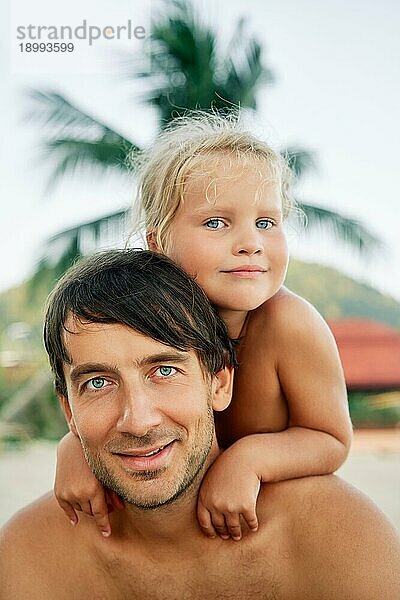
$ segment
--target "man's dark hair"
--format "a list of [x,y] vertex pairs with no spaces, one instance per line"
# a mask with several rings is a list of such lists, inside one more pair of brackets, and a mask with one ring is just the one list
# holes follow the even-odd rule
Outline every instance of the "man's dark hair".
[[58,283],[48,299],[44,330],[44,342],[55,378],[55,385],[58,393],[67,396],[63,367],[63,363],[71,364],[64,342],[67,317],[71,315],[83,323],[117,323],[124,324],[153,339],[182,351],[194,350],[204,371],[214,375],[226,365],[236,366],[236,361],[233,343],[228,334],[226,325],[211,304],[202,289],[175,263],[163,255],[143,250],[128,249],[102,252],[82,260],[68,270]]

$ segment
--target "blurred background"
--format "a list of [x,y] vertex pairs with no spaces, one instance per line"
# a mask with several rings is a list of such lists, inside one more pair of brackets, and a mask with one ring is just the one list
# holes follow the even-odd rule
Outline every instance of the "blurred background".
[[[74,260],[99,248],[123,246],[130,232],[129,210],[135,195],[135,174],[127,168],[126,157],[146,147],[168,122],[192,108],[223,110],[240,107],[248,126],[287,156],[296,177],[295,196],[306,216],[306,222],[289,221],[287,229],[292,258],[286,284],[314,304],[327,320],[337,340],[345,372],[351,414],[356,431],[352,454],[339,473],[373,498],[400,528],[400,281],[399,195],[397,181],[400,81],[396,56],[400,56],[400,5],[394,0],[376,3],[371,0],[326,0],[323,4],[310,0],[176,0],[69,1],[67,7],[44,0],[19,0],[1,6],[1,118],[0,331],[0,523],[52,485],[56,441],[67,431],[54,394],[41,339],[43,304],[52,285]],[[56,40],[63,25],[65,41],[74,43],[73,51],[43,51],[38,44]],[[90,25],[106,33],[89,40]],[[106,39],[121,25],[121,39]],[[68,31],[81,26],[80,34],[70,40]]]

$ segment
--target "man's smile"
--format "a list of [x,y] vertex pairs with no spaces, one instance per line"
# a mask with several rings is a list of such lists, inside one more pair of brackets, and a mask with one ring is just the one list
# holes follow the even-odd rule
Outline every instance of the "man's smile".
[[126,469],[127,468],[132,471],[153,470],[165,466],[165,462],[175,444],[176,440],[172,440],[166,444],[152,449],[134,450],[130,451],[116,452],[111,453],[120,459]]

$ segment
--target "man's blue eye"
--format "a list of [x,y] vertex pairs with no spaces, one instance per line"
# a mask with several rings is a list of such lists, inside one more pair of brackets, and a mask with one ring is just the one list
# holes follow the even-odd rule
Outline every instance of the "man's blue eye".
[[262,219],[256,222],[256,227],[262,229],[268,229],[273,226],[273,222],[271,220],[267,219]]
[[176,370],[175,368],[168,366],[162,366],[157,369],[157,372],[158,370],[160,376],[163,377],[167,377],[173,374]]
[[99,377],[91,379],[87,383],[87,387],[90,389],[100,389],[104,387],[106,382],[107,381],[103,378]]
[[209,219],[205,224],[207,228],[212,229],[219,229],[223,227],[224,226],[224,222],[220,219]]

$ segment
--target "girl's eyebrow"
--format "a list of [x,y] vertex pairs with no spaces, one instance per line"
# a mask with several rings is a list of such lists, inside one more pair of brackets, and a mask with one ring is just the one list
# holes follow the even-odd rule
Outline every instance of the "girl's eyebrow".
[[[217,215],[229,214],[233,212],[232,207],[225,207],[220,205],[216,206],[213,203],[207,206],[203,206],[199,208],[194,208],[191,213],[197,216],[208,216],[211,214]],[[268,216],[279,218],[282,216],[282,209],[275,206],[265,207],[260,207],[260,214],[262,213]]]
[[[215,204],[208,204],[199,208],[195,208],[191,211],[195,214],[200,214],[198,215],[207,214],[211,211],[215,211],[216,209]],[[224,208],[220,207],[218,207],[218,210],[224,210]]]

